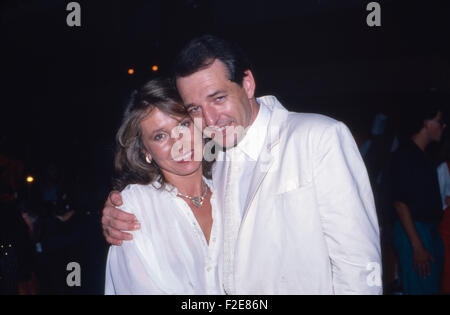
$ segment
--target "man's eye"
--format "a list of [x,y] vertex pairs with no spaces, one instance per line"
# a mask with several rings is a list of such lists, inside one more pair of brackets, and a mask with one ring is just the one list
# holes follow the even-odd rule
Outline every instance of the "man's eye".
[[217,101],[215,102],[220,102],[224,100],[225,98],[225,96],[220,96],[215,99]]
[[187,120],[183,122],[180,124],[180,126],[185,127],[189,127],[191,122],[189,121],[191,120]]

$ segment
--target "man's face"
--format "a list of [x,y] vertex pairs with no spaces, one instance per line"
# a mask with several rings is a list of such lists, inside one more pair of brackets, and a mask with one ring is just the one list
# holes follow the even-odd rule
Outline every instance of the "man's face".
[[[194,73],[186,77],[179,77],[176,81],[178,90],[188,111],[198,127],[202,129],[205,135],[221,143],[225,147],[231,147],[237,144],[243,134],[240,133],[236,134],[236,130],[242,130],[248,127],[254,118],[257,110],[251,103],[254,94],[254,82],[252,74],[249,70],[243,80],[242,86],[229,80],[227,71],[224,64],[220,60],[215,60],[209,67]],[[202,122],[202,126],[198,126],[198,122]]]
[[443,113],[439,112],[438,113],[433,119],[425,121],[425,127],[430,138],[433,141],[439,142],[441,139],[444,130],[446,126],[446,125],[443,120],[442,114]]

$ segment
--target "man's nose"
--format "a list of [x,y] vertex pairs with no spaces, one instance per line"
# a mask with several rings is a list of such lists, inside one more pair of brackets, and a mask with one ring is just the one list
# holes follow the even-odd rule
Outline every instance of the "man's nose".
[[217,120],[217,113],[213,107],[209,106],[205,106],[203,112],[203,114],[205,121],[206,126],[213,126],[216,124]]

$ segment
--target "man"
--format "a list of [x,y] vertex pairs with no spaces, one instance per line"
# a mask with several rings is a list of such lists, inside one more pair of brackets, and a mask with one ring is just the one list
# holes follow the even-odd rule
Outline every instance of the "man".
[[[217,262],[225,293],[232,294],[381,294],[379,232],[372,192],[366,171],[357,147],[347,127],[342,123],[321,115],[290,113],[272,96],[254,98],[255,82],[246,55],[235,45],[212,36],[204,36],[193,40],[183,49],[174,62],[174,72],[177,88],[190,114],[200,128],[206,126],[203,132],[226,147],[219,153],[212,174],[218,204],[223,214],[222,239],[222,256]],[[110,243],[117,244],[128,237],[121,230],[131,230],[136,226],[132,217],[114,208],[113,203],[120,206],[120,197],[112,193],[104,208],[102,221],[106,238]],[[240,128],[245,130],[244,134],[235,130]]]
[[428,145],[433,142],[439,142],[446,126],[443,120],[442,114],[437,107],[427,104],[418,109],[413,109],[409,116],[412,128],[410,140],[395,154],[391,165],[392,187],[392,196],[396,217],[394,228],[394,244],[399,261],[400,277],[403,293],[408,294],[439,294],[444,251],[443,244],[437,228],[443,214],[436,169],[437,165],[425,152]]

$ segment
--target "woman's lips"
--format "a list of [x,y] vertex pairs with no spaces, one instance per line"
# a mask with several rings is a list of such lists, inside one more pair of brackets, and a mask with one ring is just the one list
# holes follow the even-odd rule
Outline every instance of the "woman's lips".
[[193,161],[194,153],[194,151],[192,151],[182,156],[173,159],[178,163],[184,163],[188,162]]

